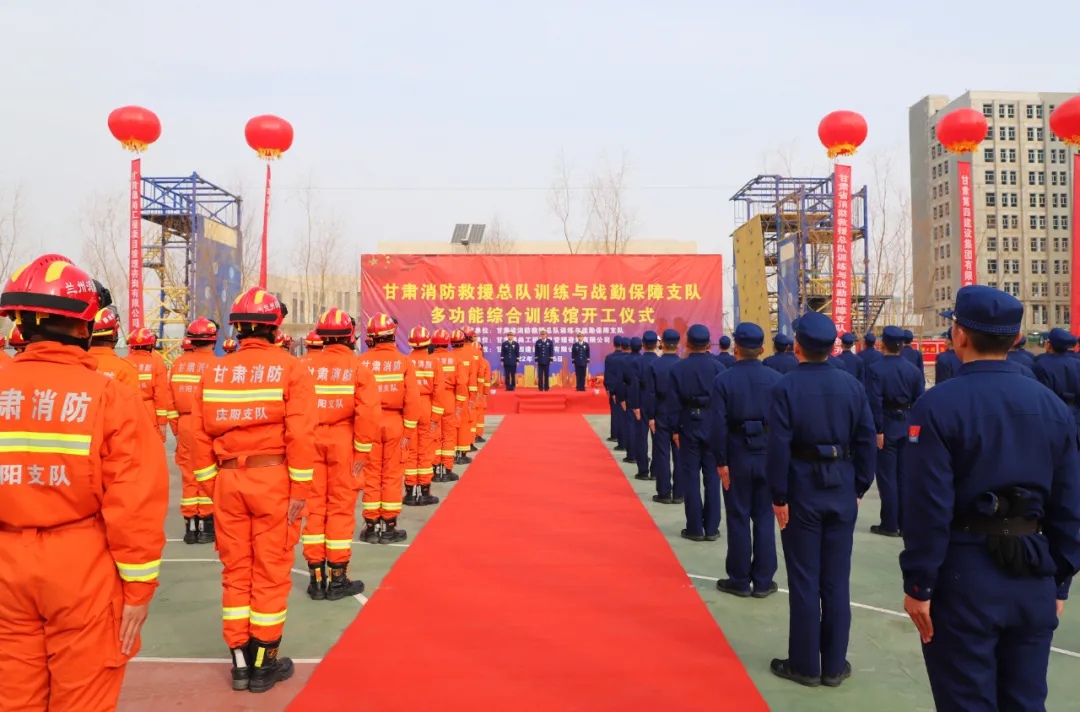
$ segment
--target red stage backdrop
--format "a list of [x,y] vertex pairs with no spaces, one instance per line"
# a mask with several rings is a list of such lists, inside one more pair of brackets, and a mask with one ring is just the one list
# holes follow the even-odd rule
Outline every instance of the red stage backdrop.
[[474,328],[494,371],[501,370],[498,352],[507,332],[512,330],[519,344],[526,384],[532,381],[534,344],[541,329],[546,329],[555,346],[555,360],[551,370],[553,385],[572,384],[571,346],[580,331],[590,345],[590,374],[600,374],[614,334],[640,335],[646,330],[676,329],[684,334],[690,324],[701,323],[710,329],[714,344],[722,329],[722,261],[720,255],[364,255],[361,259],[361,325],[375,313],[387,313],[399,320],[398,344],[406,351],[408,330],[417,324],[432,329]]

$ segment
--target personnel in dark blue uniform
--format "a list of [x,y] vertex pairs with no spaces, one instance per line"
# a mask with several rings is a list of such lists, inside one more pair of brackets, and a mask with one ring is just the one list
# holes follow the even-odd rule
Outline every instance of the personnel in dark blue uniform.
[[507,391],[514,391],[516,388],[516,376],[517,368],[520,357],[520,345],[514,338],[513,332],[508,332],[507,339],[501,344],[501,361],[503,368]]
[[658,360],[657,346],[659,339],[657,333],[652,330],[648,330],[643,333],[642,340],[640,393],[638,420],[642,433],[643,450],[638,457],[639,468],[641,462],[645,462],[645,472],[639,472],[636,478],[643,480],[650,480],[655,478],[649,459],[649,441],[652,431],[649,425],[649,414],[653,408],[650,402],[652,395],[648,387],[649,373],[649,366]]
[[906,500],[905,548],[900,557],[906,609],[918,630],[931,687],[938,712],[1045,712],[1049,650],[1069,581],[1080,569],[1080,468],[1074,419],[1057,396],[1023,376],[1006,357],[1020,330],[1024,306],[1015,297],[986,285],[963,286],[956,295],[953,331],[954,348],[964,364],[956,378],[928,391],[911,412]]
[[842,351],[838,358],[842,361],[847,371],[861,383],[865,383],[865,365],[863,361],[852,349],[856,339],[853,333],[846,333],[841,336]]
[[912,331],[908,330],[904,330],[904,343],[900,355],[919,369],[920,373],[924,373],[924,360],[921,351],[914,348],[913,345],[914,337]]
[[[718,538],[721,518],[721,484],[712,445],[712,412],[711,403],[714,379],[726,368],[709,353],[710,336],[708,328],[696,323],[687,330],[689,354],[672,367],[671,374],[673,389],[681,406],[677,438],[679,474],[684,490],[687,527],[681,531],[681,537],[696,541],[713,541]],[[704,483],[704,505],[702,498],[702,483]]]
[[618,335],[612,339],[613,349],[605,358],[604,365],[604,386],[609,398],[609,406],[611,411],[610,434],[608,441],[617,444],[621,442],[621,436],[619,429],[621,421],[618,416],[619,406],[615,393],[617,383],[621,381],[621,375],[618,371],[618,365],[616,361],[616,357],[620,350],[622,337]]
[[657,494],[653,496],[653,501],[664,504],[682,504],[684,500],[684,488],[678,476],[678,449],[673,442],[678,427],[681,405],[674,391],[671,379],[671,369],[680,359],[677,353],[681,336],[675,329],[667,329],[662,333],[663,355],[647,363],[645,371],[646,391],[646,417],[652,436],[652,454],[650,471],[652,478],[656,480]]
[[774,354],[762,360],[764,365],[782,374],[786,374],[795,369],[798,365],[798,360],[792,352],[791,348],[793,344],[791,338],[783,334],[777,333],[772,339],[774,350]]
[[724,503],[727,516],[728,551],[726,561],[727,578],[717,581],[719,591],[742,597],[765,598],[778,590],[774,578],[777,568],[775,533],[775,517],[772,510],[772,499],[765,473],[767,436],[766,413],[768,391],[783,377],[779,373],[763,365],[759,359],[764,341],[764,332],[758,325],[743,321],[736,328],[734,334],[737,361],[733,367],[719,374],[714,381],[712,400],[713,416],[713,445],[724,494]]
[[952,330],[951,327],[943,334],[947,345],[947,350],[936,355],[935,362],[935,386],[947,381],[954,377],[958,373],[962,363],[953,348],[952,337]]
[[571,359],[575,371],[576,387],[576,391],[581,392],[585,391],[588,372],[588,365],[590,361],[590,348],[588,343],[584,339],[584,334],[578,332],[577,339],[571,348]]
[[629,419],[632,417],[627,405],[627,391],[626,372],[629,367],[630,349],[631,338],[624,335],[620,339],[615,362],[620,379],[615,385],[615,394],[618,406],[616,414],[619,421],[619,442],[614,451],[626,453],[622,461],[632,462],[632,447],[633,429]]
[[727,368],[730,368],[736,364],[736,357],[731,354],[730,351],[732,340],[726,335],[719,337],[718,344],[721,352],[717,355],[717,359]]
[[880,499],[880,523],[869,528],[872,533],[890,537],[900,537],[903,526],[903,496],[906,473],[905,454],[908,432],[908,421],[910,409],[925,391],[925,380],[916,367],[899,355],[906,339],[903,330],[894,326],[886,326],[882,335],[884,354],[882,359],[870,367],[867,382],[867,394],[874,419],[877,438],[876,480]]
[[539,339],[535,342],[534,349],[534,357],[537,370],[538,386],[539,391],[549,391],[549,379],[550,367],[554,354],[554,346],[552,341],[547,336],[546,330],[541,330]]
[[[1080,423],[1080,361],[1068,354],[1077,345],[1077,337],[1064,329],[1054,328],[1050,332],[1045,344],[1046,352],[1044,356],[1034,363],[1033,372],[1039,382],[1054,392],[1069,409],[1076,422]],[[1009,351],[1010,358],[1016,351]],[[1016,358],[1016,363],[1022,359]]]
[[864,362],[864,374],[871,365],[879,360],[882,356],[881,352],[875,348],[876,340],[876,336],[871,332],[867,332],[864,337],[864,348],[856,355]]
[[649,480],[648,447],[648,433],[647,422],[643,416],[642,411],[645,392],[644,373],[645,360],[642,352],[643,342],[640,337],[635,336],[630,339],[630,353],[626,359],[624,371],[624,380],[626,387],[627,420],[629,424],[630,434],[625,462],[637,465],[637,479]]
[[845,370],[835,369],[824,363],[836,339],[836,328],[827,315],[812,312],[801,318],[796,335],[796,356],[803,362],[770,390],[768,417],[768,444],[766,468],[774,509],[780,527],[789,589],[789,638],[788,659],[773,659],[770,670],[776,675],[809,686],[837,686],[852,673],[846,658],[850,629],[850,574],[853,537],[859,501],[872,484],[876,446],[873,418],[864,388]]
[[1009,353],[1009,360],[1016,360],[1025,365],[1029,368],[1033,368],[1035,356],[1024,348],[1027,342],[1026,336],[1021,335],[1017,343]]

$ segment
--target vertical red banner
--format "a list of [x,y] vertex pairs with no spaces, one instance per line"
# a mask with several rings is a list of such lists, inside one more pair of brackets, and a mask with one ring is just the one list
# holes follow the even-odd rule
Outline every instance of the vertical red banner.
[[141,159],[134,158],[131,165],[131,178],[129,200],[129,293],[128,302],[129,330],[133,331],[143,326],[143,260],[141,238]]
[[1070,301],[1070,314],[1071,330],[1074,335],[1080,335],[1080,152],[1073,154],[1072,175],[1072,211],[1072,224],[1070,233],[1072,238],[1071,253]]
[[838,354],[841,350],[839,337],[844,333],[850,332],[852,323],[851,304],[851,227],[852,221],[851,166],[836,164],[834,170],[834,208],[833,223],[834,241],[832,295],[832,315],[838,333],[833,353]]
[[261,241],[261,251],[259,281],[259,286],[265,289],[267,285],[267,272],[268,266],[267,258],[268,252],[267,248],[268,240],[268,225],[270,209],[271,191],[271,166],[267,162],[264,201],[263,223]]
[[974,207],[972,197],[971,164],[970,160],[957,160],[957,174],[960,202],[960,232],[961,266],[960,283],[961,287],[972,285],[977,283],[975,232],[974,225]]

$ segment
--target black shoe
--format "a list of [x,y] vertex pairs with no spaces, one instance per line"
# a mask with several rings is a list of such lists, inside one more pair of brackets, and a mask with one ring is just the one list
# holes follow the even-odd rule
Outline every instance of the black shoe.
[[612,443],[616,443],[618,442],[617,438],[613,437],[610,437],[606,439],[607,442]]
[[693,534],[689,533],[687,529],[683,529],[680,534],[682,538],[697,542],[701,542],[705,541],[705,536],[701,534]]
[[197,544],[210,544],[216,542],[215,524],[213,514],[208,516],[199,518],[199,529],[197,539]]
[[250,652],[251,648],[250,640],[247,644],[230,650],[233,663],[231,672],[232,680],[232,689],[235,691],[245,691],[249,689],[251,658]]
[[347,597],[359,595],[365,590],[364,582],[357,580],[350,580],[347,573],[348,564],[330,563],[328,567],[330,572],[330,579],[326,587],[325,599],[335,601]]
[[845,661],[844,667],[842,671],[839,675],[831,676],[822,675],[821,679],[821,683],[830,687],[837,687],[841,685],[843,681],[851,677],[852,673],[852,668],[849,662]]
[[403,505],[408,506],[419,506],[418,496],[416,493],[416,486],[407,484],[405,487],[405,494],[402,501]]
[[436,504],[440,501],[438,497],[431,495],[431,484],[427,485],[421,485],[419,489],[420,491],[416,498],[416,504],[419,506],[428,506]]
[[719,532],[712,534],[706,534],[704,537],[705,541],[714,541],[719,540],[720,536]]
[[380,537],[380,533],[378,530],[378,526],[379,520],[365,520],[365,528],[359,537],[361,541],[371,544],[378,544]]
[[770,584],[768,588],[764,590],[759,590],[755,587],[752,596],[758,599],[764,599],[778,592],[778,586],[775,581]]
[[252,638],[251,643],[251,656],[253,663],[251,670],[248,691],[254,693],[263,693],[272,689],[276,683],[285,681],[293,676],[294,668],[292,660],[287,657],[278,657],[280,639],[269,644]]
[[482,435],[478,435],[476,438],[476,442],[480,443],[482,444],[486,442],[486,438]]
[[640,480],[642,480],[646,481],[651,479],[650,475],[647,473],[639,473],[635,475],[635,479]]
[[321,561],[316,563],[308,562],[310,580],[307,592],[310,598],[317,601],[324,600],[327,598],[324,566],[325,562]]
[[871,533],[882,536],[893,538],[897,538],[901,537],[901,533],[899,530],[893,531],[883,529],[881,525],[872,525],[870,529]]
[[684,497],[674,496],[672,498],[672,503],[675,504],[683,504],[684,502]]
[[479,451],[474,442],[474,444],[473,444],[470,445],[470,452],[474,452]]
[[185,533],[182,541],[186,544],[196,544],[198,539],[198,517],[185,517]]
[[655,502],[663,504],[673,504],[674,502],[673,498],[669,495],[665,496],[658,495],[653,495],[652,500]]
[[636,464],[637,460],[633,457],[631,456],[627,456],[623,458],[622,457],[622,462],[627,463],[631,463]]
[[433,473],[432,482],[441,483],[446,481],[444,477],[444,468],[441,464],[433,466]]
[[459,475],[455,474],[452,470],[446,470],[444,465],[444,470],[443,477],[445,482],[454,482],[460,479]]
[[789,664],[789,660],[773,659],[770,666],[771,672],[775,675],[784,679],[792,681],[808,687],[816,687],[820,685],[821,681],[820,677],[815,677],[798,674],[791,670]]
[[621,445],[617,445],[614,449],[615,452],[625,452],[626,448],[625,447]]
[[396,529],[396,520],[388,520],[384,522],[385,527],[378,540],[380,544],[388,544],[401,542],[407,539],[407,531]]
[[742,598],[749,597],[753,594],[750,589],[742,589],[735,586],[730,579],[721,579],[716,582],[716,587],[719,591]]

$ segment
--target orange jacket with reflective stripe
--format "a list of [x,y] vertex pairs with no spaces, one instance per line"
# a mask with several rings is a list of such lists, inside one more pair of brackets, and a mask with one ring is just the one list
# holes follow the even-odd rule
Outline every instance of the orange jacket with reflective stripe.
[[307,498],[313,477],[315,454],[314,436],[318,421],[314,383],[309,372],[296,357],[260,338],[254,337],[242,340],[239,350],[220,359],[207,369],[196,389],[192,413],[195,438],[191,465],[199,482],[209,482],[217,476],[218,464],[224,460],[251,455],[284,455],[291,481],[290,498],[302,500]]
[[125,359],[138,370],[139,382],[144,401],[148,402],[148,409],[152,407],[158,424],[165,425],[171,415],[176,418],[168,376],[168,370],[163,358],[151,350],[139,349],[132,349]]
[[[407,356],[413,363],[416,373],[418,387],[422,400],[420,418],[421,422],[430,421],[432,417],[441,417],[445,412],[448,406],[446,402],[443,383],[444,379],[440,361],[434,353],[428,353],[427,346],[419,349],[415,349]],[[425,399],[431,408],[427,413],[423,412]]]
[[445,393],[444,400],[446,408],[456,407],[456,402],[463,402],[467,400],[467,378],[459,380],[458,375],[458,364],[455,355],[445,347],[437,347],[433,354],[439,367],[443,374],[443,389]]
[[481,348],[477,345],[478,365],[478,372],[477,377],[478,391],[481,396],[487,395],[490,386],[491,364],[485,357]]
[[168,473],[164,448],[158,432],[149,419],[138,392],[96,372],[97,359],[79,348],[46,342],[33,343],[0,373],[0,522],[18,528],[54,528],[97,515],[104,520],[107,544],[123,583],[125,603],[138,606],[149,601],[156,586],[165,537],[163,528],[168,505]]
[[351,424],[354,450],[357,454],[354,461],[365,461],[378,432],[381,402],[377,385],[374,376],[349,347],[343,344],[329,344],[320,350],[311,352],[302,360],[314,378],[320,426],[332,426],[344,423]]
[[172,397],[176,412],[180,415],[190,415],[194,408],[196,387],[205,371],[219,360],[213,349],[192,351],[183,354],[174,361],[169,377]]
[[88,353],[97,359],[97,372],[115,380],[135,390],[141,396],[138,372],[131,363],[117,355],[111,347],[105,346],[92,346]]
[[397,350],[393,343],[379,343],[359,356],[359,360],[371,371],[377,384],[381,402],[381,408],[384,413],[399,411],[406,428],[416,428],[420,418],[420,397],[413,362]]

